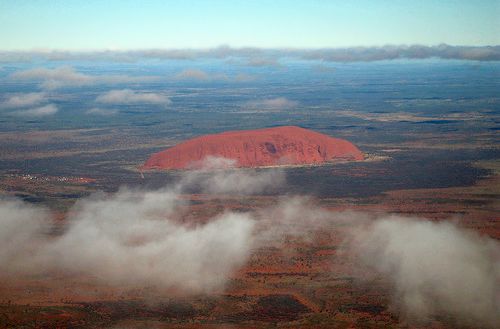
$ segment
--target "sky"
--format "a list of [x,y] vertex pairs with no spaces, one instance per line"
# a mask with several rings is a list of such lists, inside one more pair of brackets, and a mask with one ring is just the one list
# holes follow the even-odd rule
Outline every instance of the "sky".
[[87,50],[109,49],[114,50],[164,48],[209,48],[224,45],[235,47],[288,48],[332,48],[358,46],[373,46],[411,44],[434,45],[441,44],[479,46],[500,44],[500,0],[441,0],[437,1],[367,0],[336,1],[332,0],[215,0],[151,1],[111,0],[106,1],[90,0],[81,1],[73,0],[0,0],[0,50],[25,50],[42,49]]

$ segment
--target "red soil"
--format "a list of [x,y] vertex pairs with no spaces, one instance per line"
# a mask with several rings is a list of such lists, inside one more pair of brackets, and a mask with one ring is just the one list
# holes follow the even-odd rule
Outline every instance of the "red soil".
[[294,165],[319,164],[339,160],[364,160],[363,153],[351,143],[345,140],[331,137],[320,133],[294,126],[285,126],[281,127],[256,130],[234,131],[202,136],[188,140],[168,149],[152,155],[144,164],[143,169],[181,169],[201,167],[206,157],[215,157],[236,160],[235,167],[258,167],[282,165]]

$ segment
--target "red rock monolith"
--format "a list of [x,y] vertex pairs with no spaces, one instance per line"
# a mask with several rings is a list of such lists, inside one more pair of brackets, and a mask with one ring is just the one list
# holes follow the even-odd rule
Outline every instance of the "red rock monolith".
[[255,130],[233,131],[201,136],[183,142],[170,148],[152,155],[144,164],[143,169],[189,169],[201,167],[206,157],[224,158],[234,160],[236,167],[260,167],[286,165],[307,165],[346,160],[364,160],[363,153],[354,145],[348,141],[330,136],[306,129],[294,126],[284,126],[280,127]]

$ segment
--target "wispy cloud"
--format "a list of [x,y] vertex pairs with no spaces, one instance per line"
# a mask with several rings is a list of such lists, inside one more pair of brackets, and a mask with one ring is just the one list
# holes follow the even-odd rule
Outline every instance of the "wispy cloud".
[[294,101],[284,97],[279,97],[275,98],[262,99],[250,101],[244,104],[246,108],[259,109],[281,110],[288,109],[292,109],[298,106],[300,104],[296,101]]
[[178,79],[189,80],[200,80],[204,81],[212,79],[211,78],[211,77],[207,72],[197,69],[187,69],[180,72],[174,76]]
[[195,186],[204,193],[223,194],[231,193],[232,194],[257,194],[274,190],[284,185],[286,180],[284,172],[278,169],[267,170],[260,172],[250,169],[248,170],[236,169],[237,161],[232,159],[218,157],[208,156],[198,163],[192,163],[190,168],[202,168],[193,171],[183,177],[181,181],[181,185],[190,187]]
[[248,64],[257,66],[276,65],[283,58],[299,58],[309,60],[320,60],[338,62],[372,61],[398,59],[421,59],[426,58],[459,59],[481,61],[495,61],[500,60],[500,45],[486,46],[455,46],[442,44],[434,46],[414,45],[404,45],[372,47],[325,48],[321,49],[271,49],[249,48],[234,48],[227,46],[205,49],[149,49],[141,50],[73,52],[69,51],[34,51],[30,52],[8,51],[0,52],[0,62],[27,62],[37,60],[60,61],[71,61],[76,60],[99,61],[131,62],[143,59],[157,59],[194,60],[202,58],[230,59],[235,58],[241,59]]
[[230,75],[223,73],[211,73],[198,69],[186,69],[175,75],[175,79],[179,80],[196,81],[208,82],[209,81],[216,81],[239,82],[247,82],[255,80],[256,76],[248,74],[241,73],[234,75]]
[[278,62],[278,58],[268,57],[251,57],[247,60],[246,65],[251,66],[257,67],[276,66],[274,67],[280,66],[280,63]]
[[479,324],[494,327],[500,320],[498,309],[500,304],[498,283],[500,279],[500,268],[498,262],[500,247],[496,241],[462,229],[448,222],[436,223],[420,218],[407,218],[399,216],[385,216],[355,229],[351,247],[358,252],[358,260],[368,267],[365,273],[377,272],[391,283],[393,291],[393,307],[399,311],[404,318],[412,320],[426,320],[444,313],[450,315],[462,323],[475,327]]
[[95,101],[99,103],[110,104],[148,104],[161,105],[165,106],[170,104],[171,100],[166,96],[162,94],[150,92],[146,93],[134,91],[129,89],[123,89],[121,90],[112,90],[97,97]]
[[474,111],[463,113],[442,114],[436,117],[426,115],[419,113],[402,112],[402,111],[387,113],[373,113],[359,112],[351,110],[336,110],[334,114],[341,116],[356,118],[369,121],[391,122],[405,121],[419,123],[417,122],[436,121],[467,121],[484,119],[484,115],[479,112],[474,112]]
[[37,105],[46,101],[47,101],[47,97],[45,93],[20,93],[8,97],[4,102],[0,104],[1,108],[16,108],[32,106]]
[[388,60],[399,59],[424,59],[428,58],[457,59],[484,61],[500,60],[500,46],[469,47],[463,46],[451,46],[443,44],[438,46],[424,46],[420,45],[404,46],[363,47],[359,47],[332,49],[322,49],[301,51],[300,57],[304,59],[329,61],[334,62],[351,62]]
[[56,114],[58,112],[58,108],[54,105],[53,104],[49,104],[44,106],[25,110],[18,111],[13,113],[20,116],[39,117],[48,116]]
[[[56,269],[72,273],[86,273],[91,278],[113,284],[127,284],[133,287],[144,286],[171,287],[187,292],[200,293],[224,287],[231,273],[246,262],[254,244],[254,232],[256,222],[251,213],[227,212],[213,216],[204,224],[193,226],[186,225],[179,221],[186,210],[186,200],[181,195],[191,186],[205,182],[207,178],[188,171],[179,183],[154,191],[147,191],[123,189],[113,194],[100,193],[79,201],[69,213],[71,217],[63,234],[54,239],[48,238],[42,233],[51,229],[50,216],[44,208],[25,205],[17,200],[0,200],[0,265],[6,273],[23,274],[43,273],[48,270]],[[231,178],[225,180],[222,172],[215,175],[210,187],[222,193],[234,193],[237,185],[245,182],[245,172],[240,172],[240,179]],[[262,184],[271,184],[260,180],[251,190]]]
[[90,109],[85,112],[86,114],[95,115],[107,116],[114,115],[118,113],[118,110],[116,109],[105,109],[96,107]]
[[46,68],[37,68],[16,72],[11,75],[11,78],[18,80],[29,80],[42,81],[42,88],[53,89],[67,85],[76,86],[91,84],[93,80],[91,76],[76,72],[72,67],[66,66],[52,69]]
[[149,76],[139,76],[117,75],[89,75],[78,72],[70,66],[64,66],[51,69],[42,67],[15,72],[10,75],[11,79],[27,81],[40,81],[41,88],[48,89],[55,89],[65,87],[77,87],[98,84],[120,84],[142,82],[149,82],[157,80],[159,77]]

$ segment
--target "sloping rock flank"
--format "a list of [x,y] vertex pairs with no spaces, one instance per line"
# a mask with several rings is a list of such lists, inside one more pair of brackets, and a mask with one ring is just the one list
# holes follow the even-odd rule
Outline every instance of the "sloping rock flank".
[[322,164],[328,162],[346,160],[363,160],[364,156],[360,150],[350,142],[313,131],[294,126],[283,126],[274,128],[240,131],[233,131],[210,135],[205,135],[188,140],[168,149],[152,155],[144,164],[143,169],[192,169],[201,167],[205,159],[211,157],[233,159],[236,167],[262,167],[269,166]]

